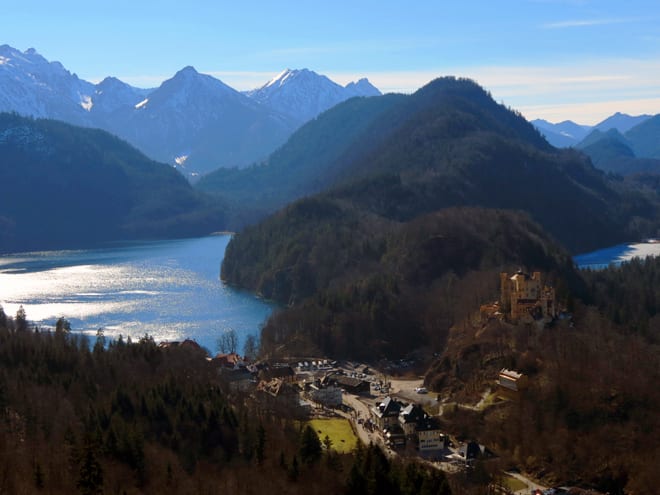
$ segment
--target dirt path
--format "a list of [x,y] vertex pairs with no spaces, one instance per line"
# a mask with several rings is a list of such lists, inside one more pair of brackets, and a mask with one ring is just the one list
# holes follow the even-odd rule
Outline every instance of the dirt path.
[[510,472],[504,472],[508,475],[521,481],[527,485],[527,488],[514,492],[515,495],[528,495],[534,490],[538,489],[543,491],[547,489],[547,487],[538,484],[526,477],[518,473]]

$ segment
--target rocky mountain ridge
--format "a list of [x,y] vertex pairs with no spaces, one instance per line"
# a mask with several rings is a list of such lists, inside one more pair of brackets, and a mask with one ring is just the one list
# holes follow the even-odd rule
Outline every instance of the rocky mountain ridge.
[[177,166],[184,174],[190,177],[221,167],[242,167],[263,159],[283,143],[302,124],[332,106],[351,97],[381,94],[365,79],[343,87],[307,69],[283,72],[288,75],[251,92],[242,93],[211,76],[198,73],[193,67],[186,67],[156,88],[148,89],[135,88],[114,77],[108,77],[96,84],[81,79],[58,62],[51,62],[31,48],[23,52],[3,44],[0,48],[0,111],[17,113],[25,116],[54,119],[77,125],[99,128],[113,133],[132,144],[152,158]]

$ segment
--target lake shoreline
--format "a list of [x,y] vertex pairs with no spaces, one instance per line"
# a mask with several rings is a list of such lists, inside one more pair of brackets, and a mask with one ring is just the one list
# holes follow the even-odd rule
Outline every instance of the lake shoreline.
[[618,265],[635,258],[644,258],[648,256],[660,256],[660,243],[653,239],[646,242],[625,243],[574,256],[573,259],[579,269],[604,269],[611,265]]

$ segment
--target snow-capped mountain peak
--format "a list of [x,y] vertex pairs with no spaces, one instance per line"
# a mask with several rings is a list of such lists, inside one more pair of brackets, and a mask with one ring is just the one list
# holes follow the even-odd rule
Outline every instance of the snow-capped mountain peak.
[[327,77],[305,68],[301,69],[291,69],[287,68],[261,87],[245,93],[251,98],[260,103],[268,106],[277,111],[293,118],[301,124],[315,117],[322,112],[349,98],[356,96],[373,96],[381,93],[366,80],[362,79],[356,83],[349,83],[345,88],[334,82]]
[[90,106],[94,87],[91,83],[81,80],[75,75],[66,70],[61,63],[48,61],[33,48],[22,52],[8,45],[1,45],[0,50],[0,111],[14,111],[26,115],[55,118],[79,124],[88,124]]

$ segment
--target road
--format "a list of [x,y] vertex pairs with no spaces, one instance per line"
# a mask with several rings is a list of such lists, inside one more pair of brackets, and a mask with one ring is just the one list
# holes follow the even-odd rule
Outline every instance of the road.
[[506,472],[504,473],[523,482],[527,484],[527,488],[514,492],[515,495],[530,495],[531,491],[539,489],[541,490],[545,490],[549,488],[538,484],[526,477],[518,473],[512,472]]
[[359,424],[357,420],[359,418],[366,420],[371,417],[368,405],[361,401],[359,397],[348,393],[343,393],[343,402],[354,410],[354,414],[342,413],[342,415],[346,417],[351,421],[358,436],[364,445],[368,445],[372,442],[380,447],[390,459],[397,454],[385,445],[381,436],[375,432],[371,432],[366,429],[363,424]]

